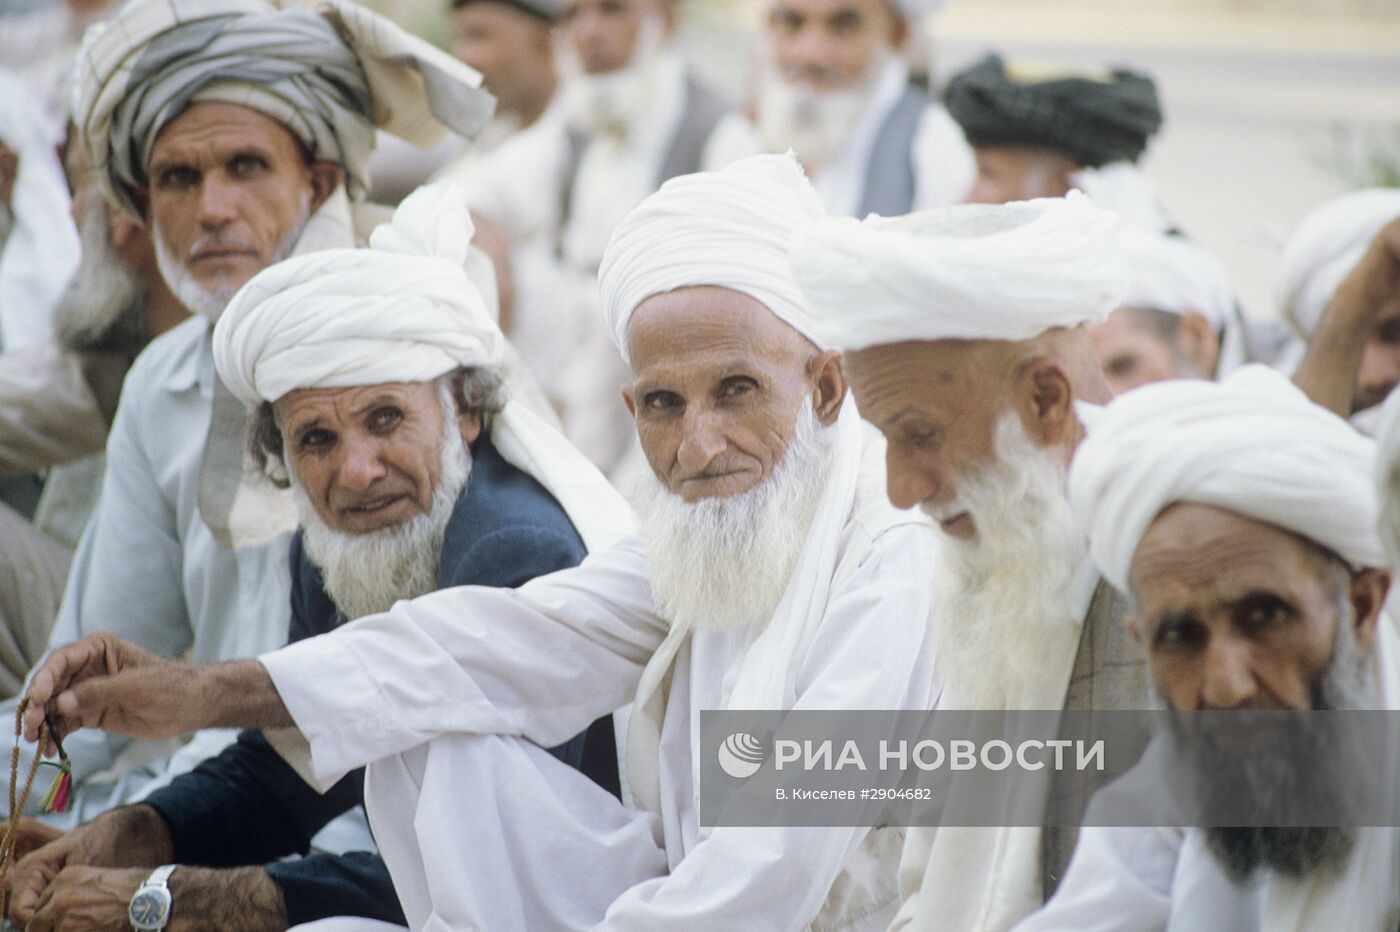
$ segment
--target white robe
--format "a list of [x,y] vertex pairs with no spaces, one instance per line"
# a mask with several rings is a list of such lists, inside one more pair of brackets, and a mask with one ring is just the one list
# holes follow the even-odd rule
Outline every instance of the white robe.
[[[861,828],[700,828],[698,810],[698,727],[700,710],[724,708],[752,634],[700,631],[679,644],[652,768],[659,786],[659,815],[627,808],[538,749],[567,740],[599,716],[629,702],[668,629],[654,608],[640,542],[633,540],[514,591],[469,588],[439,592],[261,658],[301,732],[273,733],[273,741],[312,782],[325,786],[356,766],[368,764],[366,795],[373,826],[413,929],[797,929],[813,924],[838,876],[869,833]],[[782,708],[930,708],[937,695],[928,632],[930,568],[935,558],[934,532],[918,512],[895,512],[884,495],[883,444],[866,431],[855,499],[838,534],[836,570],[819,624],[806,644],[788,659]],[[857,928],[883,928],[894,908],[898,835],[892,832],[876,874],[862,883],[867,903],[885,899]]]
[[[1016,927],[1017,932],[1149,932],[1156,929],[1176,932],[1330,932],[1334,930],[1394,930],[1400,922],[1400,829],[1371,827],[1358,830],[1357,841],[1342,874],[1336,878],[1314,877],[1299,882],[1266,875],[1246,885],[1233,884],[1208,849],[1202,829],[1086,827],[1082,830],[1073,859],[1055,896],[1040,910]],[[1400,654],[1391,622],[1384,617],[1378,627],[1377,655],[1381,684],[1381,709],[1400,709]]]

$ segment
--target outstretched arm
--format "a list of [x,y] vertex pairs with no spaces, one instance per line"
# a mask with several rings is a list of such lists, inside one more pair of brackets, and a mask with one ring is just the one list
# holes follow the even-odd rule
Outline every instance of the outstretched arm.
[[[29,703],[24,719],[25,738],[34,741],[47,713],[62,737],[84,726],[142,739],[161,740],[191,731],[213,727],[285,727],[293,723],[265,668],[256,659],[203,665],[171,661],[106,632],[98,632],[54,651],[42,664],[25,692]],[[43,753],[52,756],[56,751],[52,740],[46,739]]]

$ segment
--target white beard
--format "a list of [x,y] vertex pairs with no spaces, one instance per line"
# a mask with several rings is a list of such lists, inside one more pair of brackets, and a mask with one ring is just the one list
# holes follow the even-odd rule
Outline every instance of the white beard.
[[[216,322],[243,283],[221,282],[208,289],[198,281],[190,270],[174,256],[167,245],[158,221],[152,221],[152,234],[159,271],[172,293],[188,310],[205,318],[211,323]],[[310,191],[303,189],[296,222],[275,248],[269,266],[275,264],[290,255],[310,216]],[[225,238],[215,234],[203,234],[191,247],[191,254],[200,248],[219,242],[230,242],[241,247],[251,247],[244,241],[231,237]]]
[[688,503],[670,491],[649,469],[641,479],[634,497],[648,562],[648,578],[662,615],[672,624],[694,629],[731,630],[767,622],[779,605],[806,540],[832,457],[830,434],[818,423],[809,398],[799,410],[792,442],[766,480],[744,493]]
[[81,247],[81,261],[55,309],[55,329],[64,347],[79,351],[106,349],[123,349],[134,351],[144,339],[145,329],[144,313],[145,289],[142,280],[123,260],[111,243],[105,205],[103,198],[89,198],[78,225]]
[[757,110],[757,126],[761,142],[766,151],[782,152],[790,148],[796,157],[810,173],[816,173],[829,163],[848,142],[860,120],[865,116],[878,83],[892,55],[888,49],[876,54],[850,85],[839,90],[821,91],[815,89],[795,75],[783,73],[775,64],[768,64],[761,73]]
[[[347,620],[384,612],[399,600],[415,598],[436,590],[438,570],[445,533],[459,497],[468,482],[471,469],[471,454],[459,432],[456,418],[445,415],[438,482],[433,494],[430,510],[400,524],[361,534],[349,534],[328,527],[319,517],[302,487],[293,480],[294,496],[303,529],[303,540],[307,556],[322,570],[324,589]],[[444,405],[445,413],[455,408]]]
[[556,61],[560,76],[560,99],[568,124],[588,134],[611,133],[622,134],[650,105],[658,79],[658,69],[665,47],[664,25],[659,16],[651,15],[642,23],[630,61],[623,68],[600,74],[590,74],[585,71],[576,50],[564,39],[555,43]]
[[1087,552],[1087,543],[1075,528],[1065,488],[1065,470],[1052,454],[1034,445],[1014,411],[1007,413],[995,424],[993,461],[973,473],[957,476],[958,499],[955,503],[923,509],[936,520],[966,509],[973,520],[977,535],[968,541],[943,536],[935,579],[934,614],[939,665],[945,677],[944,707],[994,710],[1023,707],[1024,697],[1047,677],[1047,658],[1063,654],[1064,639],[1076,637],[1082,619],[1075,617],[1074,586]]

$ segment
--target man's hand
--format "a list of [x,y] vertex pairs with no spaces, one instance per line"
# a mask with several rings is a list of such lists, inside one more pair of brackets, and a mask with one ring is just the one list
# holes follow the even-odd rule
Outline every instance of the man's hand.
[[[280,888],[263,868],[205,869],[181,866],[168,881],[173,904],[167,932],[280,932],[287,928],[286,911]],[[131,899],[151,871],[146,868],[107,868],[76,866],[64,869],[50,885],[26,929],[47,932],[125,932],[130,929],[127,909]]]
[[[29,704],[24,717],[24,735],[34,741],[47,712],[63,736],[82,727],[99,728],[138,738],[166,739],[198,727],[187,721],[199,699],[192,666],[173,662],[129,643],[108,632],[99,632],[54,651],[43,663],[27,688]],[[46,740],[40,752],[52,757],[57,752],[52,740]]]
[[[91,727],[140,739],[162,740],[187,732],[210,727],[247,728],[287,727],[293,723],[265,668],[255,660],[200,665],[170,661],[102,631],[52,652],[32,679],[26,695],[30,703],[24,718],[24,735],[34,741],[47,712],[62,737],[81,727]],[[40,751],[50,756],[57,752],[52,740],[46,740]]]
[[1292,380],[1311,400],[1343,417],[1352,414],[1357,379],[1366,344],[1374,335],[1383,311],[1400,293],[1400,217],[1381,229],[1360,261],[1341,282],[1308,345],[1306,353]]
[[63,830],[50,826],[36,819],[26,817],[20,819],[17,828],[12,855],[13,862],[17,862],[29,854],[63,837],[65,833]]
[[151,869],[173,859],[174,849],[168,826],[158,812],[151,806],[138,804],[115,809],[33,851],[17,861],[11,879],[11,919],[22,927],[34,917],[46,892],[65,870],[79,866],[102,867],[138,867],[147,875]]

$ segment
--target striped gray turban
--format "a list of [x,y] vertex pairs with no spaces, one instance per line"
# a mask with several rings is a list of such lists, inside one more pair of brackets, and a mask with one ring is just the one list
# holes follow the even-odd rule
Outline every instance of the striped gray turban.
[[279,121],[299,139],[313,159],[334,161],[343,168],[350,198],[359,199],[368,187],[367,169],[377,127],[425,148],[436,144],[449,130],[470,139],[489,118],[495,104],[475,71],[381,17],[347,0],[325,0],[305,7],[293,0],[130,0],[113,19],[91,29],[79,53],[74,91],[74,113],[88,159],[113,200],[131,213],[139,214],[132,195],[148,183],[146,171],[159,130],[195,101],[219,101],[248,107]]

